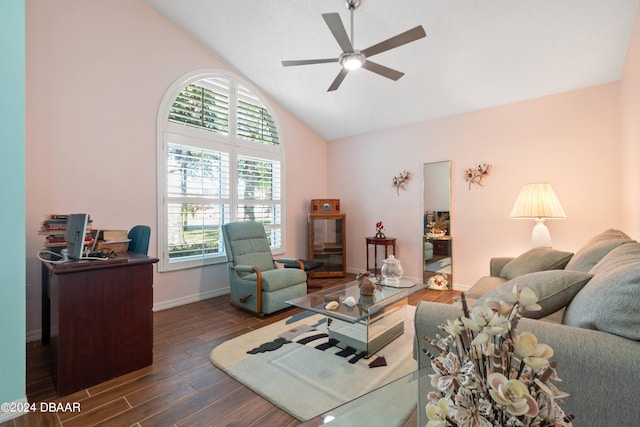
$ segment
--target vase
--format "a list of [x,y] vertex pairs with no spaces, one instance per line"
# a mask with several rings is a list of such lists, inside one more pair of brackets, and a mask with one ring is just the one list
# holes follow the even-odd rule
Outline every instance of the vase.
[[375,238],[380,239],[384,239],[385,237],[384,233],[380,232],[382,231],[377,231],[375,235]]
[[381,270],[381,274],[384,278],[384,284],[390,286],[398,286],[401,278],[404,272],[400,261],[396,259],[394,255],[390,255],[389,258],[385,259],[382,266]]

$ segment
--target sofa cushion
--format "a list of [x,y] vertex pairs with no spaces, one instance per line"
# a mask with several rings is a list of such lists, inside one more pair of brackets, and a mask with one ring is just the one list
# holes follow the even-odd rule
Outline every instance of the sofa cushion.
[[491,298],[501,300],[500,292],[511,293],[514,285],[517,284],[519,289],[527,287],[533,290],[536,294],[538,298],[538,303],[543,309],[539,311],[525,311],[523,315],[529,318],[539,319],[547,316],[565,307],[592,277],[592,274],[574,271],[558,270],[543,271],[535,272],[523,275],[508,281],[493,291],[481,297],[475,305],[483,304],[487,298]]
[[622,231],[613,229],[609,229],[591,238],[580,250],[579,249],[565,267],[565,269],[586,272],[590,271],[603,257],[613,249],[625,243],[634,242],[631,238]]
[[597,265],[592,268],[593,278],[575,297],[567,307],[562,322],[571,326],[598,330],[635,340],[640,340],[640,243],[628,243],[611,250]]
[[540,247],[529,250],[506,264],[499,275],[505,279],[510,280],[522,275],[534,272],[549,270],[562,269],[566,266],[573,254],[569,252],[565,252],[548,247]]

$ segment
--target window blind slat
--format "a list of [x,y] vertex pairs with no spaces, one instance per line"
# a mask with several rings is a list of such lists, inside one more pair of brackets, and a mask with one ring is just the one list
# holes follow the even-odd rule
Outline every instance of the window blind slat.
[[169,113],[169,121],[189,126],[197,127],[215,132],[224,133],[228,133],[229,129],[229,101],[228,96],[213,91],[197,85],[191,84],[182,90],[174,102]]

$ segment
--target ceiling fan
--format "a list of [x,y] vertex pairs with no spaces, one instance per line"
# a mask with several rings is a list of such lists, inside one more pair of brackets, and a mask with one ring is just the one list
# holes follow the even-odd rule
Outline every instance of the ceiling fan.
[[351,29],[351,37],[348,36],[339,14],[333,13],[322,14],[323,18],[342,50],[340,56],[336,58],[301,60],[292,60],[282,61],[283,66],[292,66],[316,64],[337,62],[343,67],[327,91],[336,91],[350,70],[354,70],[361,67],[395,81],[402,77],[404,73],[368,60],[368,58],[375,55],[417,40],[426,36],[425,31],[422,26],[418,26],[367,48],[363,50],[354,49],[354,28],[353,21],[354,11],[360,4],[360,0],[346,0],[347,7],[350,11]]

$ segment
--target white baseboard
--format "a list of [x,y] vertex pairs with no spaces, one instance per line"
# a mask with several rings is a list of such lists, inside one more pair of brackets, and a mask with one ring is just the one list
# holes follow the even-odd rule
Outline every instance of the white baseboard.
[[453,289],[458,291],[465,292],[469,290],[472,286],[467,284],[460,284],[454,283],[453,285]]
[[230,294],[230,290],[229,287],[221,289],[217,289],[201,293],[178,298],[157,303],[153,307],[153,311],[160,311],[172,308],[191,303],[200,301],[211,298]]
[[[0,411],[0,423],[6,422],[12,419],[16,418],[25,414],[27,412],[4,412]],[[8,405],[20,408],[28,404],[28,400],[25,396],[20,399],[12,402],[8,402]]]

